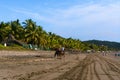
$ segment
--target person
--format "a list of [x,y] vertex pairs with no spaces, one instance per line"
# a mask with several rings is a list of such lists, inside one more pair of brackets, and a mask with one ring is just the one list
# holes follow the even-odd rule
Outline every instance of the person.
[[7,45],[5,42],[4,44],[5,48]]
[[65,48],[63,47],[62,46],[61,51],[64,52]]

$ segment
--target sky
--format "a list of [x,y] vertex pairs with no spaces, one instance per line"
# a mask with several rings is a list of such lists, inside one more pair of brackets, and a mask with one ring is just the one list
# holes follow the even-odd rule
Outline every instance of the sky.
[[93,39],[97,40],[110,41],[120,42],[120,0],[0,0],[0,22],[2,21],[6,22],[11,21],[18,19],[22,22],[26,20],[27,19],[31,19],[37,23],[37,25],[38,25],[42,26],[45,31],[54,33],[63,37],[68,38],[72,37],[70,38],[78,39],[82,41],[89,40],[93,40]]

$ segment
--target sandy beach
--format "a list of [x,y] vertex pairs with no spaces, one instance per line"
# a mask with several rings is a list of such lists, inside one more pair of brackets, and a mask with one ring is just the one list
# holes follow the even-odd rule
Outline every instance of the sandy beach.
[[0,53],[0,80],[120,80],[120,57],[116,57],[115,58],[114,53],[109,53],[105,56],[104,56],[100,53],[88,54],[84,53],[78,54],[71,54],[68,52],[66,53],[65,58],[59,59],[53,57],[54,55],[54,51],[9,51],[1,50]]

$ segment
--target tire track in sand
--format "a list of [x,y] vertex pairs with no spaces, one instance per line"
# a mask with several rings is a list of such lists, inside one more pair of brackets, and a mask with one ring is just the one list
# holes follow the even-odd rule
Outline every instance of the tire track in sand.
[[[55,67],[53,67],[49,69],[43,70],[43,71],[36,71],[36,72],[32,72],[25,75],[25,76],[14,77],[15,80],[17,79],[17,80],[34,80],[30,78],[36,77],[37,78],[37,76],[39,76],[39,80],[43,75],[45,75],[46,73],[53,73],[53,72],[56,72],[56,70],[60,69],[62,67],[69,64],[69,62],[66,62],[59,65]],[[15,79],[15,78],[17,78]],[[36,80],[36,79],[35,80]]]
[[[114,63],[112,63],[112,61],[106,58],[101,56],[102,56],[96,55],[97,58],[98,58],[98,62],[100,64],[100,67],[101,67],[102,71],[104,71],[105,74],[104,75],[106,75],[109,78],[109,80],[119,80],[120,78],[119,77],[120,75],[118,76],[118,73],[115,73],[115,71],[111,70],[117,68],[115,66],[117,66],[117,65],[114,65]],[[118,71],[120,70],[118,69]],[[113,65],[114,65],[114,68]],[[116,76],[114,77],[114,76]],[[117,76],[117,77],[116,77]],[[118,78],[117,78],[118,77]]]
[[[85,59],[79,62],[79,64],[71,69],[72,70],[67,71],[66,73],[61,75],[58,77],[52,80],[104,80],[102,79],[109,80],[119,80],[120,78],[118,76],[120,75],[118,74],[119,75],[115,74],[114,72],[115,77],[113,77],[113,74],[109,71],[114,71],[111,69],[115,68],[115,72],[117,69],[119,70],[116,66],[118,65],[113,65],[112,61],[111,63],[107,62],[109,61],[108,58],[106,62],[106,58],[102,57],[104,56],[100,56],[97,54],[89,54],[91,55],[87,55]],[[116,78],[116,75],[117,75],[118,78]],[[120,72],[118,71],[116,72],[118,73]],[[99,70],[98,68],[99,66]]]
[[[61,75],[58,77],[52,80],[87,80],[88,79],[88,75],[93,75],[92,74],[92,70],[91,72],[87,71],[91,68],[89,68],[90,66],[93,62],[92,57],[91,59],[90,55],[87,55],[86,58],[79,62],[79,64],[71,69],[72,70],[67,71],[65,74]],[[91,74],[89,74],[89,73],[90,73]],[[91,78],[92,80],[92,77]]]
[[[101,66],[101,67],[110,80],[119,80],[120,78],[120,73],[119,64],[115,63],[117,62],[113,63],[115,62],[110,59],[104,58],[105,57],[98,56],[98,58],[102,61],[99,61],[99,62]],[[117,78],[114,78],[114,76],[117,76]],[[105,66],[105,68],[102,67]],[[106,71],[105,69],[106,67]],[[104,64],[104,65],[103,66],[103,64]]]

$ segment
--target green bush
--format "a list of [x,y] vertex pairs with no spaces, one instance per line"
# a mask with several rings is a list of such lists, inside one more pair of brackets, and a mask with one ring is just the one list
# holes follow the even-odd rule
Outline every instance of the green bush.
[[6,48],[4,45],[0,44],[0,50],[28,50],[22,46],[16,45],[14,44],[10,46],[6,46]]
[[0,48],[6,48],[1,44],[0,44]]

